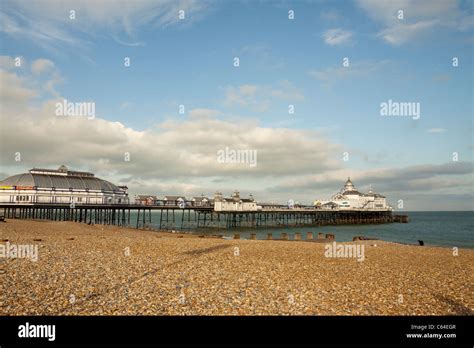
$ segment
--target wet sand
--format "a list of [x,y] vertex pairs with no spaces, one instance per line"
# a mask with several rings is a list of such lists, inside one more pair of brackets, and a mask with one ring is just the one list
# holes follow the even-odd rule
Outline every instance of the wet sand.
[[472,315],[474,311],[474,249],[459,249],[459,255],[455,256],[452,249],[426,246],[414,246],[378,241],[360,241],[364,246],[364,262],[353,258],[329,258],[325,256],[325,244],[300,241],[226,240],[195,235],[145,231],[98,225],[92,226],[70,222],[8,220],[0,225],[0,243],[6,245],[34,244],[38,246],[38,260],[0,257],[0,315],[265,315]]

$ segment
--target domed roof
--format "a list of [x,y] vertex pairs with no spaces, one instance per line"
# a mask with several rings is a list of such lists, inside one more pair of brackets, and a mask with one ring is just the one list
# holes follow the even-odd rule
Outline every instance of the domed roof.
[[358,191],[353,189],[354,190],[347,190],[342,193],[344,196],[349,195],[357,195],[359,196],[364,195]]
[[66,171],[65,173],[62,165],[59,170],[47,170],[33,169],[28,173],[14,175],[0,181],[0,186],[19,186],[44,188],[67,189],[87,190],[109,191],[122,192],[123,190],[108,181],[100,179],[89,173]]
[[350,177],[349,176],[344,186],[344,191],[355,191],[355,188],[351,180],[350,181]]

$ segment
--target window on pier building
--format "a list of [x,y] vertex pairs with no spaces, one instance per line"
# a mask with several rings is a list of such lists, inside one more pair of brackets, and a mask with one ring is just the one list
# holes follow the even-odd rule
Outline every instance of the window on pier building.
[[28,201],[30,200],[30,196],[26,196],[20,195],[22,196],[16,196],[16,201]]

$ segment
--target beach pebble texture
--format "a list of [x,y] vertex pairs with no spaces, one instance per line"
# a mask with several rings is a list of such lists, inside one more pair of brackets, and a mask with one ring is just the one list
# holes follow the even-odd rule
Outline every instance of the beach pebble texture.
[[0,315],[472,315],[474,311],[474,250],[405,245],[380,241],[355,241],[364,246],[364,261],[359,261],[355,258],[333,258],[325,256],[325,244],[300,241],[224,239],[187,234],[146,231],[98,225],[92,226],[70,222],[8,220],[0,225],[0,245],[38,245],[38,258],[37,262],[23,258],[0,257]]

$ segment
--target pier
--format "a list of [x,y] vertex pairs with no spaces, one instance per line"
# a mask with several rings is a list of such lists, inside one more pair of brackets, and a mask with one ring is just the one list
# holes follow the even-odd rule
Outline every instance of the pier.
[[255,211],[215,211],[210,207],[151,206],[132,204],[115,204],[111,205],[97,204],[44,204],[40,203],[30,204],[7,203],[0,205],[0,215],[7,219],[26,219],[60,221],[71,221],[81,223],[111,225],[149,229],[154,228],[161,230],[189,230],[205,228],[237,229],[242,228],[316,226],[360,224],[376,224],[398,222],[408,222],[408,217],[404,215],[393,215],[391,210],[351,210],[304,208],[272,208]]
[[217,191],[212,199],[203,195],[187,198],[181,195],[159,197],[152,195],[138,195],[133,202],[128,195],[128,187],[117,185],[97,177],[93,173],[74,170],[62,165],[57,169],[32,168],[26,173],[14,175],[0,181],[0,219],[27,219],[61,221],[71,221],[81,223],[111,225],[160,230],[175,230],[263,228],[357,224],[376,224],[398,222],[408,222],[407,215],[393,215],[391,207],[384,196],[371,190],[366,193],[359,192],[349,177],[342,189],[329,199],[317,200],[311,205],[303,205],[290,199],[286,205],[271,203],[257,202],[251,194],[246,198],[240,196],[240,192],[236,190],[230,198]]

